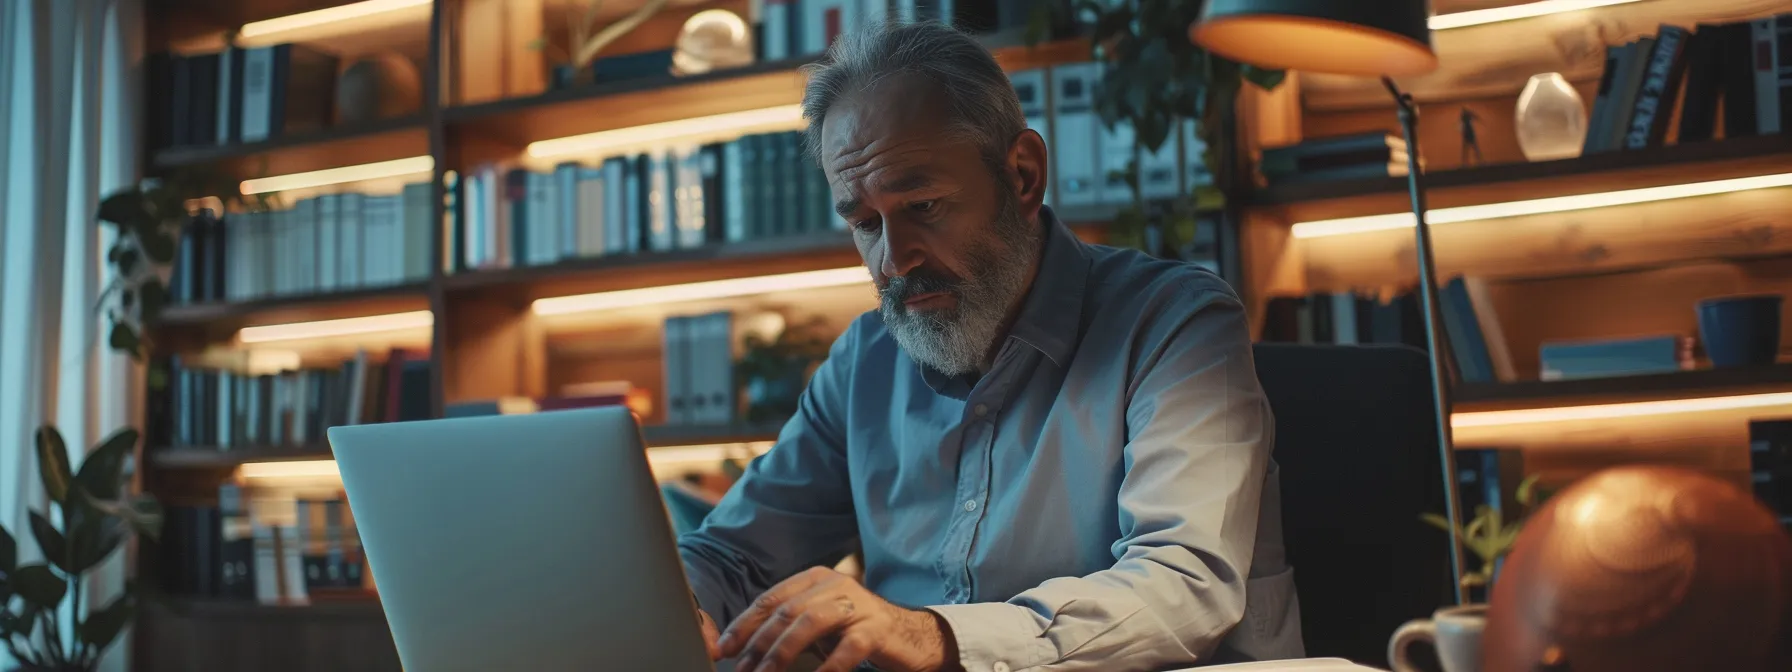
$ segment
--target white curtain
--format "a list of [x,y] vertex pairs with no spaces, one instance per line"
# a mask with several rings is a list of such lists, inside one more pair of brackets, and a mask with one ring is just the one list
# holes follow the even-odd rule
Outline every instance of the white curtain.
[[[94,217],[100,196],[137,181],[142,90],[141,0],[0,0],[0,235],[0,520],[19,542],[21,557],[37,556],[28,528],[28,509],[46,510],[31,437],[39,425],[56,424],[71,449],[70,462],[78,464],[87,446],[140,418],[140,384],[135,367],[106,348],[104,320],[94,308],[104,277],[103,253],[109,243]],[[126,561],[121,553],[95,573],[88,605],[103,605],[122,584]],[[124,670],[128,639],[119,638],[101,669]]]

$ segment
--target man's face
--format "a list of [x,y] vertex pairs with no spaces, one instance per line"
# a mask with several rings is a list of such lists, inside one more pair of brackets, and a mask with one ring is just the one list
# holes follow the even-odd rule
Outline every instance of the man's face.
[[1022,212],[1013,187],[973,144],[946,134],[946,104],[938,89],[919,77],[899,75],[839,102],[827,113],[822,130],[821,158],[839,214],[850,223],[857,247],[875,282],[885,323],[910,357],[943,373],[955,375],[977,371],[1004,327],[1005,317],[1026,291],[1041,235]]

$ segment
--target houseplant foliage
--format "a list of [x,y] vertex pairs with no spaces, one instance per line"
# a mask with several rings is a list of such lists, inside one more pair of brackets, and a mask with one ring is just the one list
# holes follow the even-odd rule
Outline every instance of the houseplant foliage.
[[[1475,515],[1464,523],[1456,534],[1463,544],[1481,563],[1475,571],[1465,572],[1461,580],[1463,588],[1468,591],[1490,589],[1493,582],[1498,561],[1510,553],[1523,525],[1524,517],[1508,521],[1504,520],[1500,511],[1484,504],[1476,507]],[[1538,477],[1534,474],[1520,482],[1514,497],[1523,508],[1526,515],[1542,504],[1548,493],[1540,493],[1537,484]],[[1450,530],[1450,523],[1443,515],[1427,513],[1420,516],[1425,522],[1446,532]]]
[[[71,469],[65,444],[55,428],[46,426],[35,434],[35,449],[42,485],[54,511],[29,511],[31,534],[41,552],[42,561],[19,565],[16,539],[10,531],[0,529],[0,634],[8,651],[26,670],[83,671],[96,669],[101,656],[134,615],[136,587],[128,582],[121,594],[97,610],[89,610],[83,596],[85,575],[106,560],[133,532],[155,539],[161,528],[161,508],[151,497],[128,494],[123,470],[139,438],[136,430],[123,430],[102,441],[76,469]],[[48,515],[58,511],[60,525]]]
[[1118,3],[1078,0],[1035,4],[1026,35],[1029,44],[1037,44],[1054,27],[1077,21],[1090,25],[1091,59],[1108,64],[1095,96],[1096,112],[1109,129],[1126,122],[1135,130],[1135,145],[1143,154],[1162,150],[1188,118],[1196,121],[1196,134],[1205,146],[1202,159],[1216,183],[1170,202],[1148,205],[1141,196],[1136,158],[1122,175],[1134,194],[1133,206],[1118,213],[1109,232],[1111,244],[1146,248],[1146,232],[1155,219],[1163,241],[1155,247],[1173,255],[1194,241],[1197,212],[1222,207],[1225,194],[1248,186],[1233,152],[1233,113],[1241,90],[1246,82],[1271,90],[1280,84],[1286,73],[1233,62],[1190,42],[1187,29],[1199,16],[1203,3],[1180,0],[1130,0]]
[[561,51],[544,35],[531,40],[527,45],[529,49],[544,52],[551,48],[563,52],[564,62],[561,67],[567,71],[564,81],[569,84],[574,78],[574,74],[582,71],[591,65],[603,48],[633,30],[666,7],[670,0],[648,0],[625,16],[606,26],[597,29],[597,21],[604,4],[603,0],[587,0],[582,7],[570,2],[565,7],[565,21],[567,32],[567,48]]
[[825,333],[826,321],[818,316],[808,322],[784,328],[771,337],[749,332],[743,339],[744,353],[736,363],[736,377],[746,388],[748,403],[746,418],[750,423],[791,417],[797,410],[797,403],[806,384],[808,372],[813,366],[826,358],[830,342]]

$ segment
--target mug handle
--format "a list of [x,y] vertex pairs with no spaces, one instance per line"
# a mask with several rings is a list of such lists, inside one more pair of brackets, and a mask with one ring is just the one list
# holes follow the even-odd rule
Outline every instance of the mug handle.
[[1413,642],[1424,641],[1436,644],[1436,628],[1434,622],[1429,620],[1414,620],[1406,623],[1397,629],[1390,640],[1388,651],[1388,658],[1394,672],[1422,672],[1407,659],[1407,650]]

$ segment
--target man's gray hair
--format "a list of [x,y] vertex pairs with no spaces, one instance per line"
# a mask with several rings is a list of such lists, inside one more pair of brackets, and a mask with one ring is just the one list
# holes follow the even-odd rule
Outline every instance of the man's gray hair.
[[820,62],[804,67],[809,76],[802,104],[803,116],[809,121],[804,140],[809,154],[820,163],[820,132],[828,110],[842,98],[868,89],[884,78],[902,74],[923,75],[941,87],[949,103],[948,132],[977,145],[986,162],[997,161],[1006,154],[1010,143],[1026,126],[1024,115],[1007,75],[990,53],[971,36],[937,22],[876,25],[838,38]]

